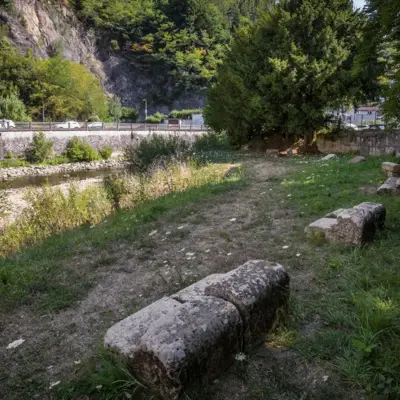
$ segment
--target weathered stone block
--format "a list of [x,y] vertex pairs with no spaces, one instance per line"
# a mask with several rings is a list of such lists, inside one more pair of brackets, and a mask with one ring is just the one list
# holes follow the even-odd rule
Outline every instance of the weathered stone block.
[[351,209],[341,209],[331,213],[326,217],[314,222],[305,229],[307,236],[312,237],[320,234],[326,241],[334,243],[339,243],[351,245],[360,245],[369,240],[372,240],[375,235],[377,229],[382,229],[384,225],[386,216],[386,211],[384,206],[380,204],[370,203],[363,203]]
[[167,298],[163,298],[110,328],[105,337],[105,347],[113,350],[125,358],[132,372],[150,387],[161,394],[164,399],[178,399],[185,389],[197,383],[212,380],[232,364],[235,353],[243,349],[243,344],[249,346],[260,341],[263,336],[274,324],[278,310],[287,303],[289,288],[289,277],[281,265],[260,261],[251,261],[227,274],[214,274]]
[[378,188],[377,193],[380,195],[388,194],[395,195],[400,195],[400,178],[394,177],[390,177],[383,185]]
[[151,388],[157,391],[166,399],[178,399],[183,390],[196,381],[206,381],[214,378],[231,365],[234,359],[232,354],[240,349],[240,334],[242,330],[242,320],[238,311],[235,306],[221,299],[206,296],[192,298],[181,302],[171,298],[165,298],[156,302],[112,327],[107,333],[105,339],[105,347],[117,352],[126,359],[131,370]]
[[382,169],[385,174],[389,177],[400,177],[400,164],[398,164],[390,162],[384,162],[382,165]]
[[246,348],[263,341],[265,335],[273,326],[276,319],[277,312],[286,304],[289,292],[289,277],[284,268],[280,265],[258,260],[256,261],[249,261],[239,268],[217,278],[205,288],[205,294],[211,296],[221,298],[235,305],[241,314],[244,324],[244,344]]
[[305,232],[308,238],[315,239],[319,239],[329,241],[334,241],[333,227],[337,225],[336,215],[335,217],[330,216],[330,217],[323,218],[314,222],[305,228]]

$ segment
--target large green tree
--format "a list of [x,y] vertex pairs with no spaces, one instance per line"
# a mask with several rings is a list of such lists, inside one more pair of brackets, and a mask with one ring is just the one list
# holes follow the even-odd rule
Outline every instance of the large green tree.
[[337,107],[342,104],[349,103],[357,93],[357,84],[352,75],[353,60],[360,37],[361,17],[353,11],[351,0],[283,0],[264,13],[254,25],[242,26],[236,33],[233,45],[217,75],[216,82],[209,91],[206,112],[207,123],[217,131],[226,130],[233,143],[240,145],[254,138],[261,138],[273,134],[283,134],[293,137],[305,137],[308,141],[314,132],[324,124],[324,116],[328,107]]
[[368,93],[371,97],[377,97],[382,96],[386,99],[383,105],[383,111],[388,120],[400,121],[400,0],[368,0],[365,9],[368,20],[364,34],[364,40],[362,45],[358,62],[358,71],[368,71],[371,84],[374,85]]

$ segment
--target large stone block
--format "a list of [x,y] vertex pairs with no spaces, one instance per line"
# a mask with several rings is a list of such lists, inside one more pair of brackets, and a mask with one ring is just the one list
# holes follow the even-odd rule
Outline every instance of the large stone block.
[[380,195],[388,194],[395,195],[400,195],[400,178],[394,177],[390,177],[383,185],[378,188],[377,193]]
[[241,314],[244,324],[244,346],[247,348],[259,343],[265,339],[265,333],[271,330],[276,320],[277,313],[287,302],[289,291],[289,277],[285,270],[281,265],[266,262],[259,260],[247,262],[239,268],[217,278],[205,288],[205,294],[211,296],[221,298],[235,305]]
[[248,346],[258,343],[274,324],[278,310],[286,304],[289,291],[289,277],[281,265],[260,261],[251,261],[226,274],[214,274],[167,298],[163,298],[110,328],[105,337],[105,347],[113,350],[126,359],[131,370],[150,387],[161,394],[164,399],[178,399],[185,389],[199,383],[213,379],[232,364],[235,353],[243,350],[243,345]]
[[398,164],[390,162],[384,162],[382,165],[382,169],[385,174],[389,177],[400,177],[400,164]]
[[213,379],[230,366],[234,359],[233,354],[240,349],[240,336],[242,329],[242,320],[238,311],[235,306],[223,300],[217,298],[204,296],[191,298],[181,302],[171,298],[165,298],[156,302],[109,329],[105,337],[105,347],[115,351],[124,357],[133,373],[141,379],[152,389],[160,393],[164,399],[178,399],[184,389],[190,386],[193,382]]
[[361,245],[368,241],[373,239],[376,233],[377,229],[382,229],[384,225],[386,216],[386,211],[384,206],[380,204],[370,203],[363,203],[351,209],[341,209],[327,215],[328,216],[313,223],[305,229],[307,236],[311,237],[319,235],[328,242],[352,245]]

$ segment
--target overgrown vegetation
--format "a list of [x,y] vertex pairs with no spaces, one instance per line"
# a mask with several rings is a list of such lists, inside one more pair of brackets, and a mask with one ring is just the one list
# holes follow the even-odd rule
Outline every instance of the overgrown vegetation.
[[190,119],[192,118],[192,114],[202,114],[204,110],[200,109],[184,109],[182,110],[174,110],[170,112],[169,117],[171,118],[186,119]]
[[254,19],[258,11],[270,3],[269,1],[235,0],[222,0],[217,2],[209,0],[174,0],[166,2],[161,2],[150,0],[132,0],[128,2],[121,0],[75,0],[73,4],[81,17],[87,24],[105,32],[112,51],[118,51],[122,50],[127,57],[135,57],[135,61],[154,67],[161,65],[162,76],[166,78],[173,77],[176,86],[187,89],[191,87],[203,87],[213,76],[219,63],[223,56],[225,45],[229,43],[232,30],[237,27],[242,17]]
[[21,55],[17,49],[8,41],[7,37],[0,37],[0,118],[6,118],[21,121],[28,121],[32,118],[41,120],[43,116],[47,121],[56,121],[66,119],[86,120],[93,115],[103,119],[107,116],[107,100],[98,78],[89,72],[86,67],[80,64],[63,59],[58,56],[46,59],[34,58],[30,52],[27,56]]
[[98,152],[100,156],[103,160],[107,160],[111,158],[112,154],[112,150],[111,146],[106,146],[102,148],[98,150]]
[[25,153],[26,160],[31,163],[41,163],[47,160],[50,156],[52,152],[53,143],[51,141],[47,140],[45,134],[42,132],[38,132],[40,133],[35,134],[32,142],[27,149]]
[[[80,140],[78,137],[74,136],[67,146],[66,151],[66,155],[68,159],[72,162],[88,162],[95,161],[100,159],[99,153],[96,152],[88,143],[83,140]],[[106,152],[108,155],[107,151]]]
[[181,138],[177,135],[162,135],[154,134],[140,140],[139,144],[137,145],[128,146],[125,150],[125,157],[129,164],[131,170],[135,171],[144,172],[161,161],[166,162],[173,160],[185,160],[188,156],[189,145]]
[[[13,252],[24,246],[33,244],[46,238],[85,224],[94,225],[114,210],[133,208],[148,201],[156,199],[173,192],[178,192],[208,184],[222,181],[224,168],[218,165],[207,165],[200,168],[192,163],[165,161],[163,168],[154,167],[151,173],[135,175],[124,174],[116,176],[110,176],[104,179],[102,187],[93,186],[79,191],[73,183],[66,194],[59,189],[46,186],[41,189],[29,189],[26,194],[26,200],[29,206],[22,211],[17,221],[9,226],[0,238],[0,257]],[[4,286],[3,290],[8,290],[10,286]],[[0,294],[2,289],[0,283]]]

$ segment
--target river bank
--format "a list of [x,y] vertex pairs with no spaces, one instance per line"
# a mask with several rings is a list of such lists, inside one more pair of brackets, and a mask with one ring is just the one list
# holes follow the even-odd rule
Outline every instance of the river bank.
[[126,162],[117,159],[89,162],[69,163],[51,166],[45,166],[35,165],[23,167],[0,168],[0,182],[10,181],[17,178],[33,176],[45,176],[67,174],[82,171],[92,171],[108,169],[121,169],[126,166]]
[[[17,189],[13,189],[5,190],[7,202],[7,211],[6,215],[0,218],[0,231],[8,225],[17,219],[28,206],[29,206],[26,197],[28,193],[29,188],[19,188]],[[64,194],[68,193],[68,192],[73,182],[78,191],[81,191],[89,186],[94,185],[99,185],[101,182],[101,178],[88,178],[90,179],[78,180],[69,180],[68,182],[53,186],[53,187],[61,190]],[[33,190],[40,190],[40,188],[36,188],[38,189]]]

